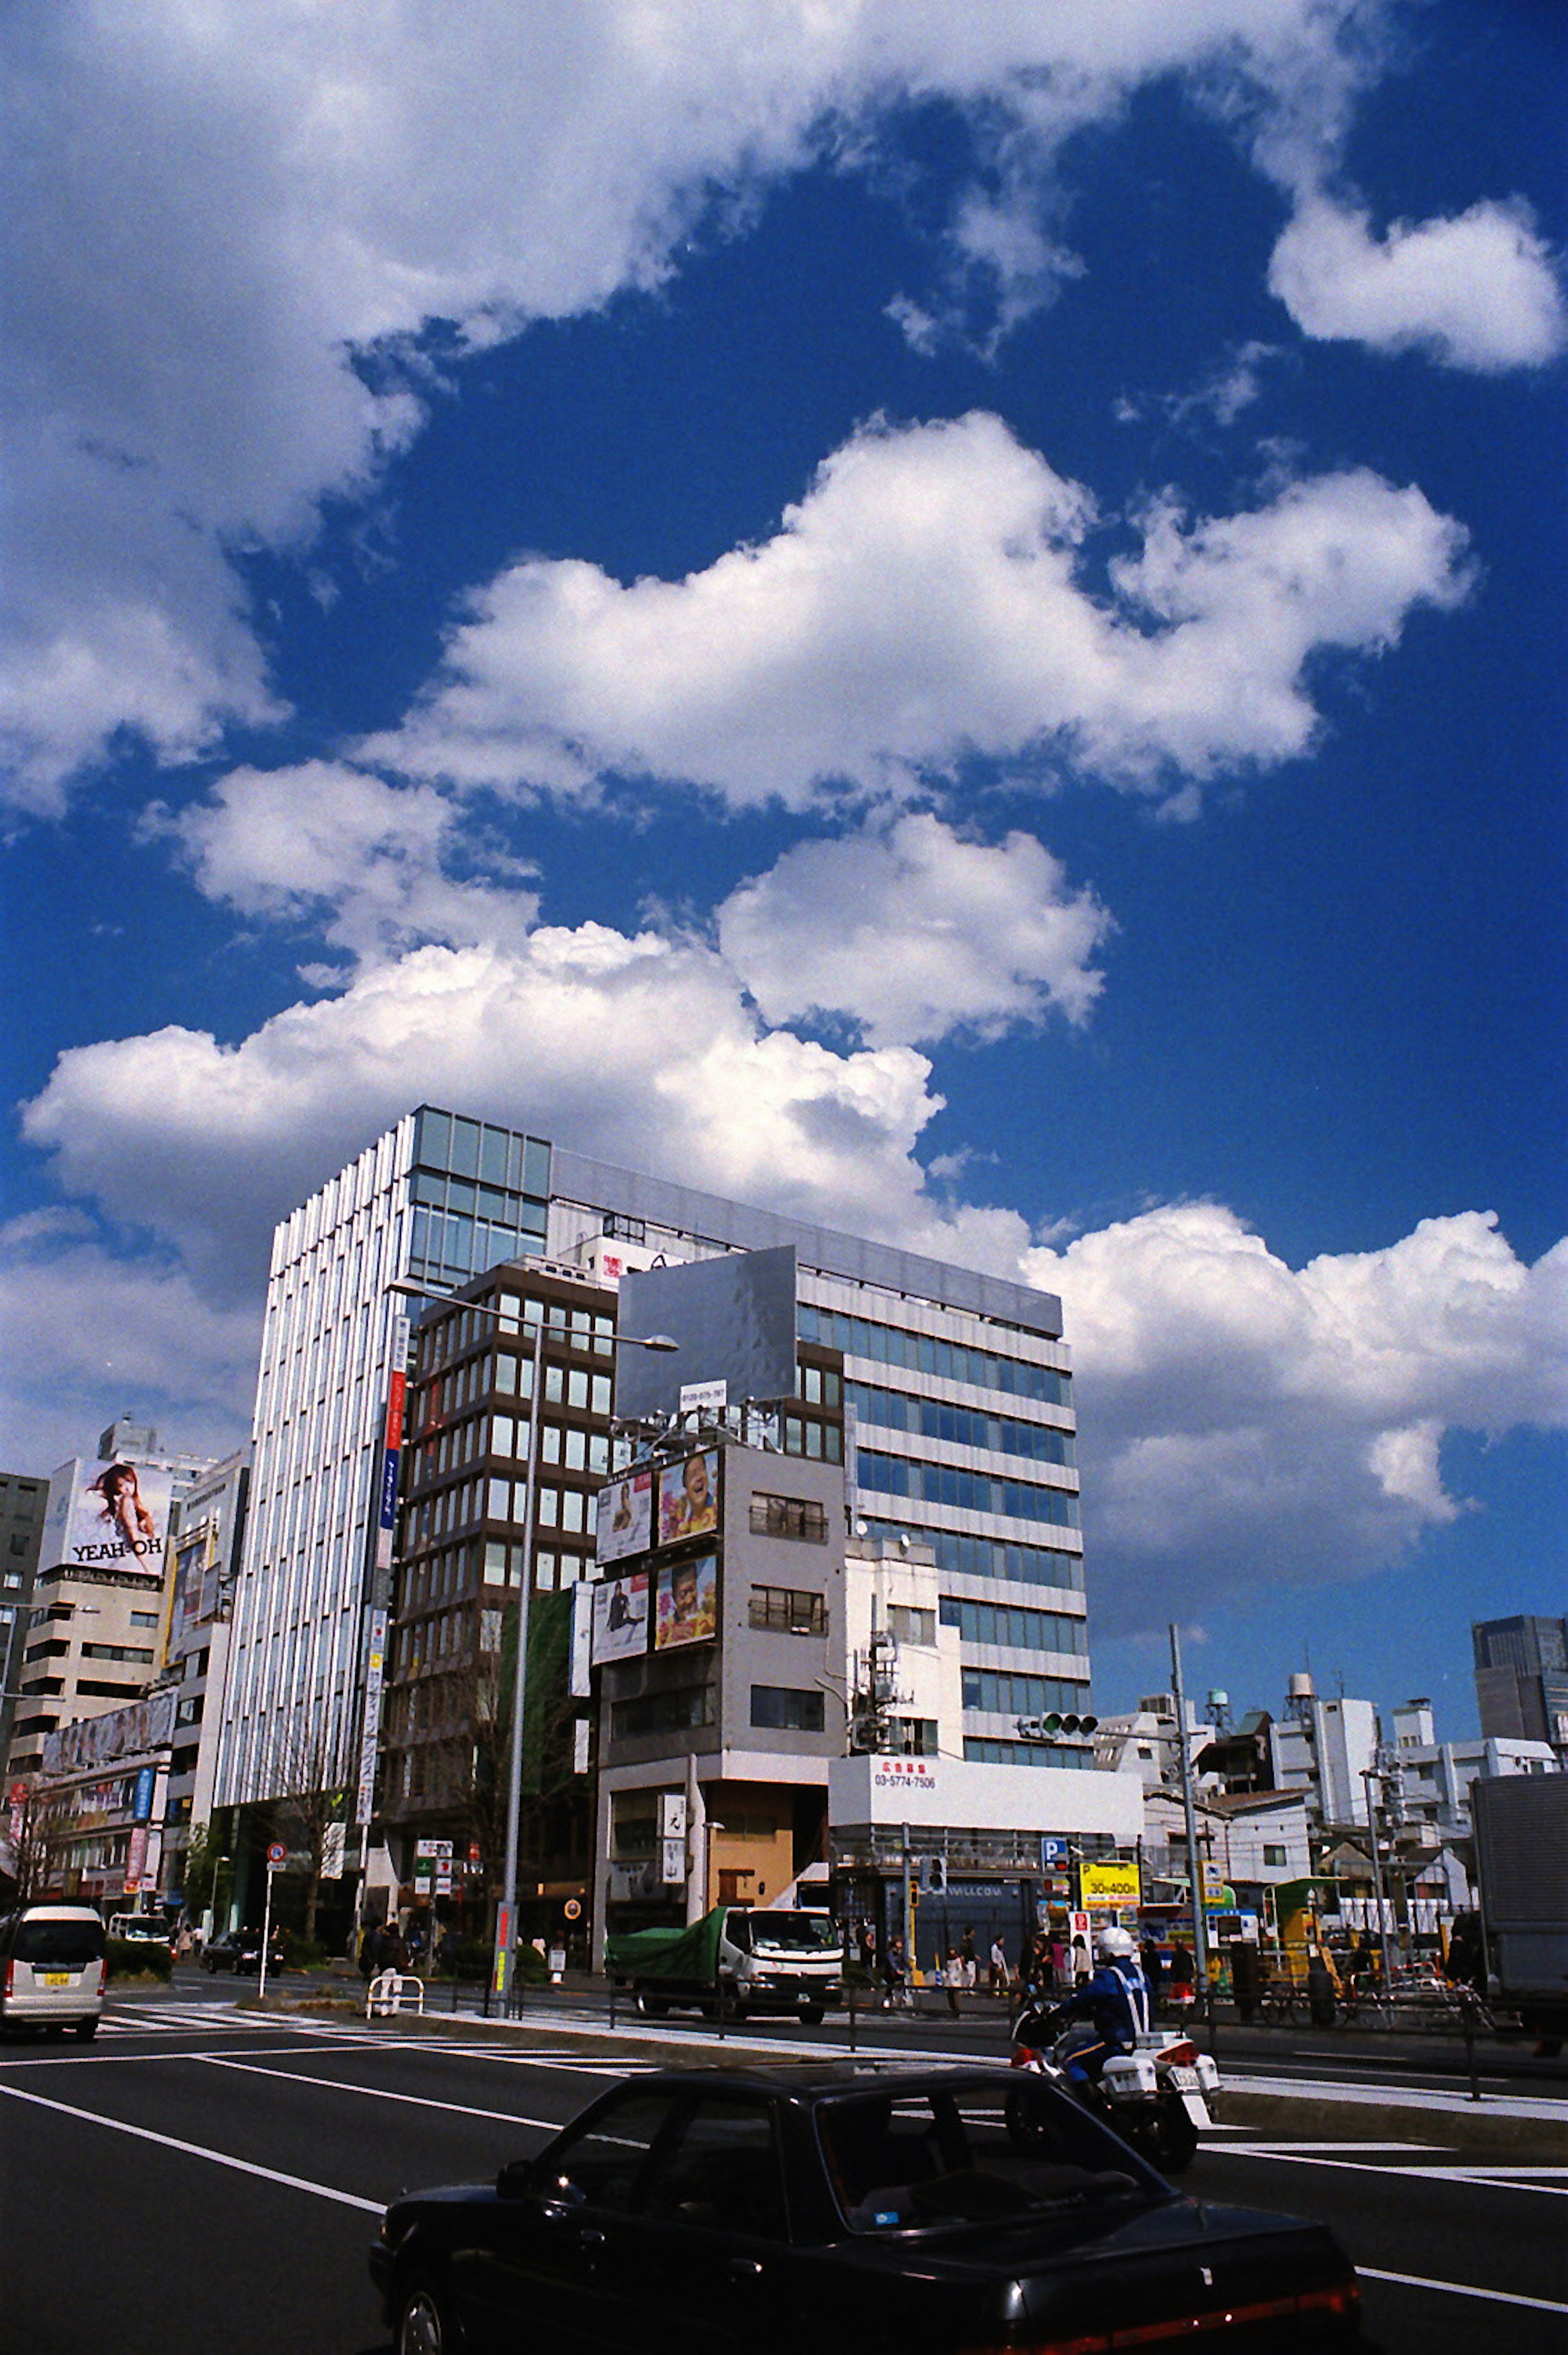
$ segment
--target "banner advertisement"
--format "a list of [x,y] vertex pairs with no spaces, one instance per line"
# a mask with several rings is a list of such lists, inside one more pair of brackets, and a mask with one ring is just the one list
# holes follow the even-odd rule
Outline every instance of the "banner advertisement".
[[140,1890],[145,1870],[147,1856],[148,1834],[145,1827],[137,1827],[130,1835],[123,1886],[128,1895]]
[[99,1566],[156,1573],[161,1571],[169,1522],[172,1475],[166,1470],[120,1459],[91,1467],[75,1459],[52,1476],[43,1566]]
[[400,1316],[393,1321],[393,1369],[389,1376],[379,1487],[375,1565],[379,1572],[391,1569],[405,1415],[406,1374],[404,1369],[409,1348],[410,1320]]
[[211,1544],[211,1530],[204,1526],[197,1531],[188,1543],[176,1546],[170,1629],[170,1650],[176,1650],[187,1636],[216,1615],[219,1606],[219,1564]]
[[720,1457],[717,1450],[699,1452],[658,1468],[658,1545],[669,1546],[695,1537],[717,1533],[719,1525]]
[[1083,1861],[1080,1866],[1080,1897],[1083,1907],[1136,1905],[1141,1902],[1141,1884],[1137,1860],[1112,1859]]
[[659,1566],[657,1571],[655,1650],[662,1651],[713,1638],[717,1633],[718,1555],[709,1554]]
[[370,1633],[367,1662],[365,1699],[355,1821],[363,1827],[368,1825],[372,1817],[389,1613],[379,1608],[370,1614]]
[[645,1569],[619,1578],[603,1581],[592,1587],[593,1614],[592,1657],[594,1667],[608,1661],[642,1656],[648,1648],[650,1576]]
[[91,1719],[74,1721],[47,1735],[43,1745],[42,1770],[46,1776],[57,1778],[155,1751],[168,1744],[174,1729],[176,1693],[168,1686],[144,1699]]
[[600,1565],[648,1550],[652,1544],[652,1512],[654,1476],[651,1467],[634,1469],[598,1492],[596,1520],[596,1553]]

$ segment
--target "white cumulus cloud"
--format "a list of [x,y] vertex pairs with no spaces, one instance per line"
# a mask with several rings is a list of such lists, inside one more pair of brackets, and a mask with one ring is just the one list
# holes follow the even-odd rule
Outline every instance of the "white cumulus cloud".
[[[340,763],[315,760],[286,770],[238,769],[217,782],[207,800],[174,815],[160,808],[149,814],[148,827],[176,839],[202,894],[249,916],[296,924],[321,923],[326,942],[363,960],[432,943],[453,946],[523,942],[538,912],[537,894],[459,872],[475,861],[475,821],[443,793],[430,786],[400,786]],[[492,846],[483,846],[486,876],[524,871]]]
[[608,772],[692,781],[741,805],[775,799],[796,809],[832,793],[899,794],[976,755],[1071,759],[1118,781],[1161,791],[1172,773],[1199,780],[1220,764],[1275,762],[1306,750],[1317,724],[1305,668],[1325,648],[1370,651],[1392,644],[1415,606],[1453,606],[1466,592],[1462,532],[1414,487],[1396,488],[1365,469],[1290,483],[1255,510],[1191,522],[1168,501],[1147,517],[1142,549],[1113,566],[1114,598],[1096,599],[1081,577],[1094,503],[987,413],[903,430],[870,426],[833,454],[774,536],[680,581],[645,579],[624,587],[591,563],[532,559],[510,567],[472,600],[472,615],[450,636],[443,672],[400,729],[367,743],[364,758],[468,785],[560,787],[573,762],[583,792]]
[[1365,0],[1001,1],[963,11],[942,0],[576,0],[571,7],[520,9],[507,0],[434,11],[419,0],[190,0],[177,7],[114,0],[55,0],[0,22],[8,314],[0,362],[7,555],[0,609],[0,732],[11,793],[42,808],[126,726],[171,762],[210,746],[225,724],[275,717],[276,699],[231,554],[251,547],[297,548],[312,535],[324,496],[358,497],[421,423],[424,382],[407,348],[432,323],[449,324],[461,351],[660,285],[706,218],[742,221],[750,197],[827,151],[841,171],[877,170],[900,110],[944,101],[965,112],[982,170],[1005,196],[962,197],[945,251],[994,284],[1000,325],[1022,314],[1076,265],[1049,231],[1063,144],[1088,122],[1115,123],[1139,85],[1174,75],[1240,109],[1265,172],[1301,148],[1333,151],[1356,91],[1378,69],[1377,8]]
[[426,1099],[531,1128],[603,1158],[836,1224],[995,1265],[1014,1263],[1028,1237],[1023,1222],[1008,1211],[945,1213],[923,1196],[914,1145],[938,1106],[926,1060],[902,1045],[841,1054],[786,1031],[763,1031],[712,950],[590,923],[572,931],[541,926],[518,948],[422,949],[370,965],[341,995],[283,1011],[235,1046],[180,1027],[67,1050],[24,1117],[29,1140],[55,1154],[60,1181],[118,1221],[164,1235],[210,1281],[260,1280],[271,1223],[410,1107]]
[[1489,1215],[1470,1212],[1423,1220],[1412,1234],[1380,1251],[1321,1257],[1294,1271],[1221,1205],[1163,1207],[1026,1259],[1032,1279],[1061,1294],[1076,1364],[1087,1533],[1106,1574],[1097,1589],[1100,1625],[1131,1630],[1163,1623],[1173,1597],[1238,1596],[1271,1581],[1328,1582],[1385,1566],[1464,1507],[1443,1484],[1439,1447],[1445,1433],[1461,1429],[1494,1434],[1520,1423],[1568,1429],[1568,1242],[1529,1267],[1515,1256]]
[[938,1039],[956,1030],[989,1039],[1018,1025],[1039,1024],[1053,1008],[1073,1022],[1084,1021],[1103,983],[1091,960],[1110,931],[1110,919],[1091,893],[1071,890],[1061,864],[1035,837],[1015,831],[995,847],[965,839],[933,815],[921,812],[839,840],[804,842],[730,896],[718,913],[720,945],[772,1026],[816,1012],[848,1017],[873,1045]]
[[1382,353],[1418,348],[1449,368],[1488,373],[1541,365],[1558,356],[1568,340],[1568,309],[1552,257],[1524,204],[1482,201],[1456,218],[1393,224],[1381,240],[1372,232],[1369,214],[1317,196],[1306,201],[1275,245],[1269,270],[1269,286],[1306,334],[1317,339],[1352,339]]
[[93,1221],[75,1211],[53,1211],[17,1219],[0,1228],[0,1419],[5,1464],[42,1472],[86,1448],[117,1412],[152,1422],[167,1444],[198,1452],[225,1453],[248,1436],[259,1347],[259,1321],[253,1299],[215,1295],[168,1251],[131,1254],[110,1249]]

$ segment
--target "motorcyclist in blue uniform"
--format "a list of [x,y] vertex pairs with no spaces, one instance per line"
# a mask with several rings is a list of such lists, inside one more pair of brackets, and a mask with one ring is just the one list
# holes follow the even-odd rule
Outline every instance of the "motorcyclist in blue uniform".
[[1039,2018],[1040,2030],[1051,2035],[1075,2019],[1085,2023],[1083,2040],[1074,2041],[1058,2055],[1070,2081],[1081,2088],[1095,2083],[1108,2058],[1136,2050],[1137,2040],[1150,2026],[1150,1998],[1133,1935],[1124,1929],[1113,1926],[1103,1929],[1096,1938],[1097,1968],[1081,1988]]

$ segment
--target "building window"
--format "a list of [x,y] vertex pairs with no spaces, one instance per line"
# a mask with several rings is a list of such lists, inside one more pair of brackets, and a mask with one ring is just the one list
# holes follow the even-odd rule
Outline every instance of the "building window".
[[1272,1867],[1285,1867],[1287,1862],[1287,1849],[1284,1844],[1264,1843],[1263,1849],[1263,1859],[1265,1866]]
[[819,1593],[754,1584],[751,1590],[750,1624],[753,1628],[766,1628],[800,1635],[823,1636],[828,1631],[826,1596]]
[[679,1732],[713,1723],[713,1690],[709,1685],[637,1697],[612,1706],[612,1736],[618,1740]]
[[989,1645],[1017,1650],[1040,1650],[1086,1657],[1088,1654],[1086,1622],[1020,1606],[976,1602],[965,1598],[943,1597],[942,1605],[943,1624],[956,1626],[965,1644]]
[[838,1423],[826,1424],[788,1414],[784,1419],[784,1446],[786,1454],[838,1463],[842,1461],[842,1432]]
[[936,1756],[939,1751],[937,1721],[905,1718],[896,1718],[892,1720],[893,1732],[892,1749],[902,1755]]
[[824,1730],[824,1697],[821,1691],[753,1685],[751,1689],[751,1722],[753,1728],[819,1733]]
[[827,1535],[827,1508],[818,1501],[755,1492],[752,1497],[750,1524],[752,1533],[815,1543],[826,1543]]
[[1003,1357],[898,1327],[884,1327],[853,1316],[802,1304],[796,1316],[799,1339],[873,1362],[892,1365],[969,1384],[1066,1406],[1072,1403],[1072,1376],[1031,1362]]
[[889,1606],[888,1617],[889,1632],[897,1643],[929,1647],[936,1644],[937,1614],[933,1610],[896,1604]]
[[858,1483],[864,1491],[1074,1529],[1079,1526],[1077,1496],[1073,1493],[942,1465],[914,1462],[861,1448],[858,1455]]

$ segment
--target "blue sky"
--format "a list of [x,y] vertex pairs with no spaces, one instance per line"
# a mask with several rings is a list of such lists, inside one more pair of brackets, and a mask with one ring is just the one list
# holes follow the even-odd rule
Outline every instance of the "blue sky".
[[1428,1690],[1449,1733],[1470,1727],[1469,1618],[1563,1606],[1563,809],[1564,28],[1555,9],[1504,0],[1125,0],[1125,5],[589,5],[537,21],[493,0],[443,24],[413,6],[66,5],[0,33],[16,109],[4,383],[12,448],[0,628],[7,798],[8,1153],[0,1233],[4,1461],[44,1471],[129,1407],[191,1446],[244,1432],[271,1221],[421,1097],[527,1124],[581,1148],[1061,1290],[1078,1370],[1098,1702],[1117,1707],[1164,1680],[1166,1621],[1189,1628],[1189,1678],[1271,1705],[1295,1667],[1384,1702]]

